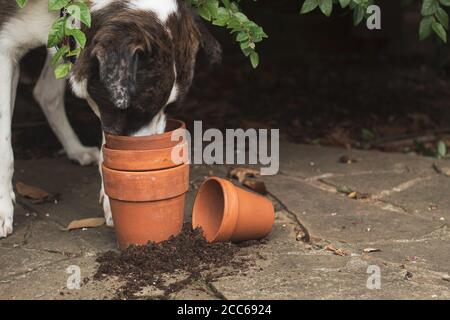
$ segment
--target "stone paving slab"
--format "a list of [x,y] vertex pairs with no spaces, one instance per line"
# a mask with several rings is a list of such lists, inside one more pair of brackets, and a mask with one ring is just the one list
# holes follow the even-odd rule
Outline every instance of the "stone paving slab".
[[[374,173],[385,172],[400,173],[412,171],[417,175],[427,175],[435,172],[433,168],[434,159],[409,155],[390,153],[389,154],[377,151],[346,150],[346,149],[316,146],[294,144],[287,142],[280,142],[280,155],[281,163],[280,168],[282,172],[291,175],[306,178],[316,177],[332,173],[336,175],[341,175],[361,173]],[[358,161],[350,165],[338,162],[343,155]]]
[[66,259],[50,265],[44,266],[33,271],[16,277],[12,277],[6,282],[0,283],[0,299],[42,299],[46,300],[79,299],[109,299],[113,298],[116,290],[121,284],[113,279],[100,282],[90,280],[86,283],[82,283],[80,290],[75,289],[70,291],[67,287],[67,282],[71,274],[66,271],[71,266],[76,266],[80,268],[81,272],[81,279],[91,278],[96,269],[95,257],[84,257],[82,258]]
[[41,188],[52,194],[60,194],[60,199],[58,203],[48,203],[37,205],[33,205],[30,200],[22,199],[20,200],[32,207],[41,215],[49,215],[49,219],[55,221],[63,227],[68,225],[71,221],[84,218],[99,217],[103,215],[102,209],[98,204],[100,185],[100,178],[97,167],[93,166],[89,167],[80,167],[74,164],[65,158],[54,158],[50,159],[41,159],[29,161],[16,161],[16,168],[14,180],[23,182],[29,185]]
[[[388,244],[376,244],[374,248],[382,250],[379,252],[371,254],[371,255],[383,260],[391,262],[400,265],[404,265],[406,269],[415,269],[420,268],[424,270],[429,270],[441,273],[443,277],[450,272],[450,240],[448,239],[445,241],[431,239],[433,240],[423,240],[399,241]],[[365,248],[359,247],[361,251]]]
[[384,198],[384,200],[404,208],[409,212],[434,220],[439,220],[444,223],[450,223],[450,177],[440,175],[436,175],[431,179],[424,180],[408,189],[401,192],[394,193]]
[[[405,270],[398,265],[386,263],[379,259],[373,259],[369,256],[354,255],[339,256],[325,250],[306,247],[301,243],[291,241],[296,229],[291,225],[278,221],[270,238],[267,247],[261,248],[260,253],[264,258],[258,261],[258,268],[251,269],[244,277],[238,276],[225,277],[214,283],[214,287],[228,299],[360,299],[450,299],[450,284],[435,275],[424,272],[418,272],[414,281],[405,279]],[[366,285],[369,275],[366,271],[370,265],[379,266],[381,271],[381,289],[377,290],[368,289]]]
[[0,247],[0,253],[1,257],[0,262],[0,281],[2,282],[7,281],[10,277],[30,272],[40,267],[60,261],[67,258],[56,253],[34,250],[27,250],[19,248],[8,248]]
[[[263,177],[278,213],[273,232],[264,244],[243,248],[242,253],[255,263],[250,268],[236,275],[219,279],[213,283],[196,283],[170,298],[177,299],[219,299],[223,298],[254,299],[310,298],[315,299],[392,298],[449,299],[450,283],[446,278],[450,259],[448,223],[450,206],[448,194],[450,178],[438,174],[432,164],[448,165],[449,161],[403,155],[286,144],[281,145],[281,173],[275,177]],[[0,240],[0,299],[112,299],[119,284],[114,278],[103,282],[89,281],[79,290],[66,289],[68,265],[79,265],[84,277],[92,277],[96,269],[95,257],[97,253],[116,249],[114,229],[106,227],[68,232],[62,230],[71,220],[102,216],[102,208],[98,203],[99,175],[96,167],[81,168],[62,158],[27,161],[17,161],[15,179],[61,195],[60,202],[37,205],[19,197],[20,204],[16,205],[15,232],[10,238]],[[226,176],[229,168],[225,166],[192,165],[191,170],[191,182],[185,212],[188,222],[194,197],[199,184],[209,175]],[[367,268],[371,265],[380,266],[382,278],[382,290],[367,290]],[[336,186],[345,185],[377,196],[373,199],[353,200],[336,191]],[[313,236],[311,244],[297,241],[300,224]],[[350,165],[340,163],[339,158],[344,154],[359,161]],[[142,299],[155,298],[157,294],[151,288],[142,294]],[[378,248],[381,252],[363,253],[365,248]],[[334,249],[340,249],[344,256],[337,255]],[[408,271],[413,277],[404,277]]]
[[358,242],[367,242],[392,239],[401,239],[422,236],[435,230],[443,224],[438,221],[432,221],[411,215],[383,210],[360,201],[350,199],[342,194],[332,193],[320,190],[300,181],[278,176],[265,179],[268,189],[290,209],[307,228],[313,236],[330,240],[343,241],[351,243]]
[[[340,176],[320,179],[323,181],[335,187],[340,190],[344,190],[346,188],[364,194],[375,196],[379,196],[379,198],[383,198],[383,193],[388,193],[395,192],[394,189],[407,183],[418,183],[429,177],[419,177],[413,172],[405,172],[401,173],[395,172],[378,172],[376,173],[359,174],[344,176]],[[436,173],[430,173],[434,175]]]

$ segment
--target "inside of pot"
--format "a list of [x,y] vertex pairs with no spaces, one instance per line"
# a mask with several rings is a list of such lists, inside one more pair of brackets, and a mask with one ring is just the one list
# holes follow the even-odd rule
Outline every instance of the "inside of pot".
[[194,228],[199,227],[203,228],[203,234],[208,241],[213,241],[217,235],[223,219],[224,207],[224,197],[223,190],[219,182],[213,180],[209,180],[203,184],[199,192],[195,201],[194,209],[193,222]]

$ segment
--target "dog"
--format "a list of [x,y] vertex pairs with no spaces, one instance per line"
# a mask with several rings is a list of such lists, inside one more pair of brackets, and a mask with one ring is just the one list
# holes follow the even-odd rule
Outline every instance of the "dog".
[[[86,2],[90,7],[92,18],[92,26],[84,29],[88,40],[87,45],[75,62],[69,76],[70,87],[75,95],[86,100],[101,122],[103,132],[116,135],[139,136],[164,133],[166,121],[165,109],[170,104],[180,104],[186,95],[192,82],[198,50],[203,48],[211,64],[219,63],[221,58],[221,47],[195,13],[181,0],[91,0]],[[11,123],[19,77],[19,61],[29,50],[46,44],[51,24],[59,18],[59,12],[48,12],[48,0],[29,0],[25,8],[20,9],[14,0],[0,0],[0,238],[8,236],[13,230],[13,215],[15,196],[12,184],[14,162],[11,141]],[[64,107],[65,80],[56,80],[51,62],[53,51],[50,49],[41,75],[34,89],[34,96],[44,112],[49,123],[65,150],[69,158],[76,161],[81,165],[88,165],[98,161],[101,167],[102,156],[98,149],[83,146],[69,124]],[[101,186],[100,197],[108,226],[113,226],[109,200]]]

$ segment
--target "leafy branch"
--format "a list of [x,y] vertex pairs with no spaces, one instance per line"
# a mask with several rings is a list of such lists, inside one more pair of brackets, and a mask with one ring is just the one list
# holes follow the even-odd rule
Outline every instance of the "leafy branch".
[[[71,57],[78,57],[84,47],[87,40],[81,26],[91,27],[91,14],[85,0],[48,0],[48,11],[62,11],[67,13],[54,22],[49,32],[47,47],[57,49],[51,63],[55,68],[55,77],[60,78],[67,76],[72,68]],[[248,57],[254,69],[259,65],[260,58],[256,48],[258,43],[268,37],[263,28],[248,18],[242,11],[239,4],[242,0],[185,0],[187,4],[195,9],[200,16],[214,25],[228,29],[238,43],[244,55]],[[419,29],[419,40],[427,39],[433,31],[443,42],[447,42],[447,33],[449,29],[449,17],[445,8],[450,6],[450,0],[401,0],[406,3],[420,2],[420,9],[422,17]],[[354,23],[356,25],[360,24],[367,16],[367,10],[370,5],[374,4],[376,0],[303,0],[300,13],[305,14],[318,9],[327,17],[331,16],[335,5],[352,10]],[[28,0],[15,0],[21,9],[26,6]],[[70,47],[69,38],[77,43],[77,48]]]
[[268,37],[261,26],[250,20],[241,10],[238,4],[241,1],[219,0],[186,0],[187,4],[196,9],[200,16],[214,25],[227,28],[234,35],[236,40],[239,44],[244,55],[250,58],[251,64],[255,69],[259,63],[259,56],[256,50],[256,45],[264,39]]
[[319,8],[322,13],[328,17],[332,14],[334,4],[339,4],[343,8],[348,8],[353,10],[353,16],[354,24],[357,25],[361,23],[367,15],[367,9],[369,6],[374,4],[374,0],[305,0],[301,9],[300,13],[303,14],[307,13]]
[[[48,8],[49,12],[55,11],[60,12],[65,12],[65,14],[53,23],[48,35],[47,47],[56,49],[56,51],[52,59],[52,64],[55,68],[55,75],[58,79],[66,77],[69,73],[72,67],[72,62],[68,61],[72,57],[78,57],[86,45],[87,40],[85,35],[81,28],[82,24],[90,28],[91,24],[91,16],[89,8],[84,0],[48,0]],[[26,5],[28,0],[16,0],[17,4],[22,8]],[[70,39],[74,40],[77,48],[73,48],[70,44]]]
[[[450,0],[420,0],[421,6],[420,10],[422,17],[419,29],[419,37],[421,41],[427,38],[434,32],[445,44],[447,41],[447,34],[449,27],[449,17],[447,12],[444,7],[450,7]],[[307,13],[319,8],[323,14],[329,17],[332,13],[334,4],[338,4],[343,8],[350,8],[353,12],[353,17],[355,25],[357,25],[362,22],[367,15],[367,9],[370,5],[374,4],[374,0],[304,0],[301,10],[301,14]],[[403,4],[411,4],[415,0],[403,0]]]
[[450,0],[422,0],[421,13],[422,17],[419,29],[419,33],[420,41],[429,37],[432,31],[444,42],[447,43],[447,32],[449,28],[449,17],[446,11],[443,7],[450,7]]
[[[89,9],[84,0],[48,0],[48,5],[49,11],[57,11],[64,10],[67,14],[54,22],[49,32],[48,40],[47,44],[48,48],[55,48],[56,52],[53,58],[52,63],[55,67],[55,77],[62,78],[68,75],[72,67],[72,63],[67,59],[71,57],[78,57],[81,51],[86,46],[86,37],[81,28],[81,23],[90,28],[91,22],[91,17]],[[256,50],[256,44],[268,37],[262,28],[248,18],[240,9],[238,4],[241,0],[234,1],[226,0],[185,0],[187,4],[196,9],[200,16],[215,25],[225,27],[231,31],[231,33],[236,35],[236,40],[245,56],[249,57],[253,67],[256,68],[259,63],[259,56]],[[77,49],[72,49],[66,40],[73,37],[78,45]],[[15,0],[21,9],[27,4],[28,0]]]

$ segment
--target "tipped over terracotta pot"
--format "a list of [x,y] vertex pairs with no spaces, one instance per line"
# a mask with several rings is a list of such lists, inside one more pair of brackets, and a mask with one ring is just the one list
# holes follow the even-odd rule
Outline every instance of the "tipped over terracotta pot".
[[225,242],[229,241],[236,242],[261,239],[267,236],[271,232],[275,217],[274,208],[271,201],[259,195],[237,187],[227,180],[215,177],[211,177],[204,182],[200,187],[194,202],[192,221],[193,228],[201,228],[206,239],[210,242]]
[[[106,144],[103,148],[104,162],[102,168],[105,191],[109,197],[117,239],[120,248],[124,249],[130,245],[145,245],[149,242],[161,242],[181,232],[184,219],[184,213],[185,195],[189,187],[189,169],[186,144],[176,141],[172,141],[173,131],[185,129],[184,123],[170,119],[165,134],[141,137],[130,137],[106,135]],[[177,134],[180,138],[184,132],[180,130]],[[176,162],[172,155],[177,154]]]

